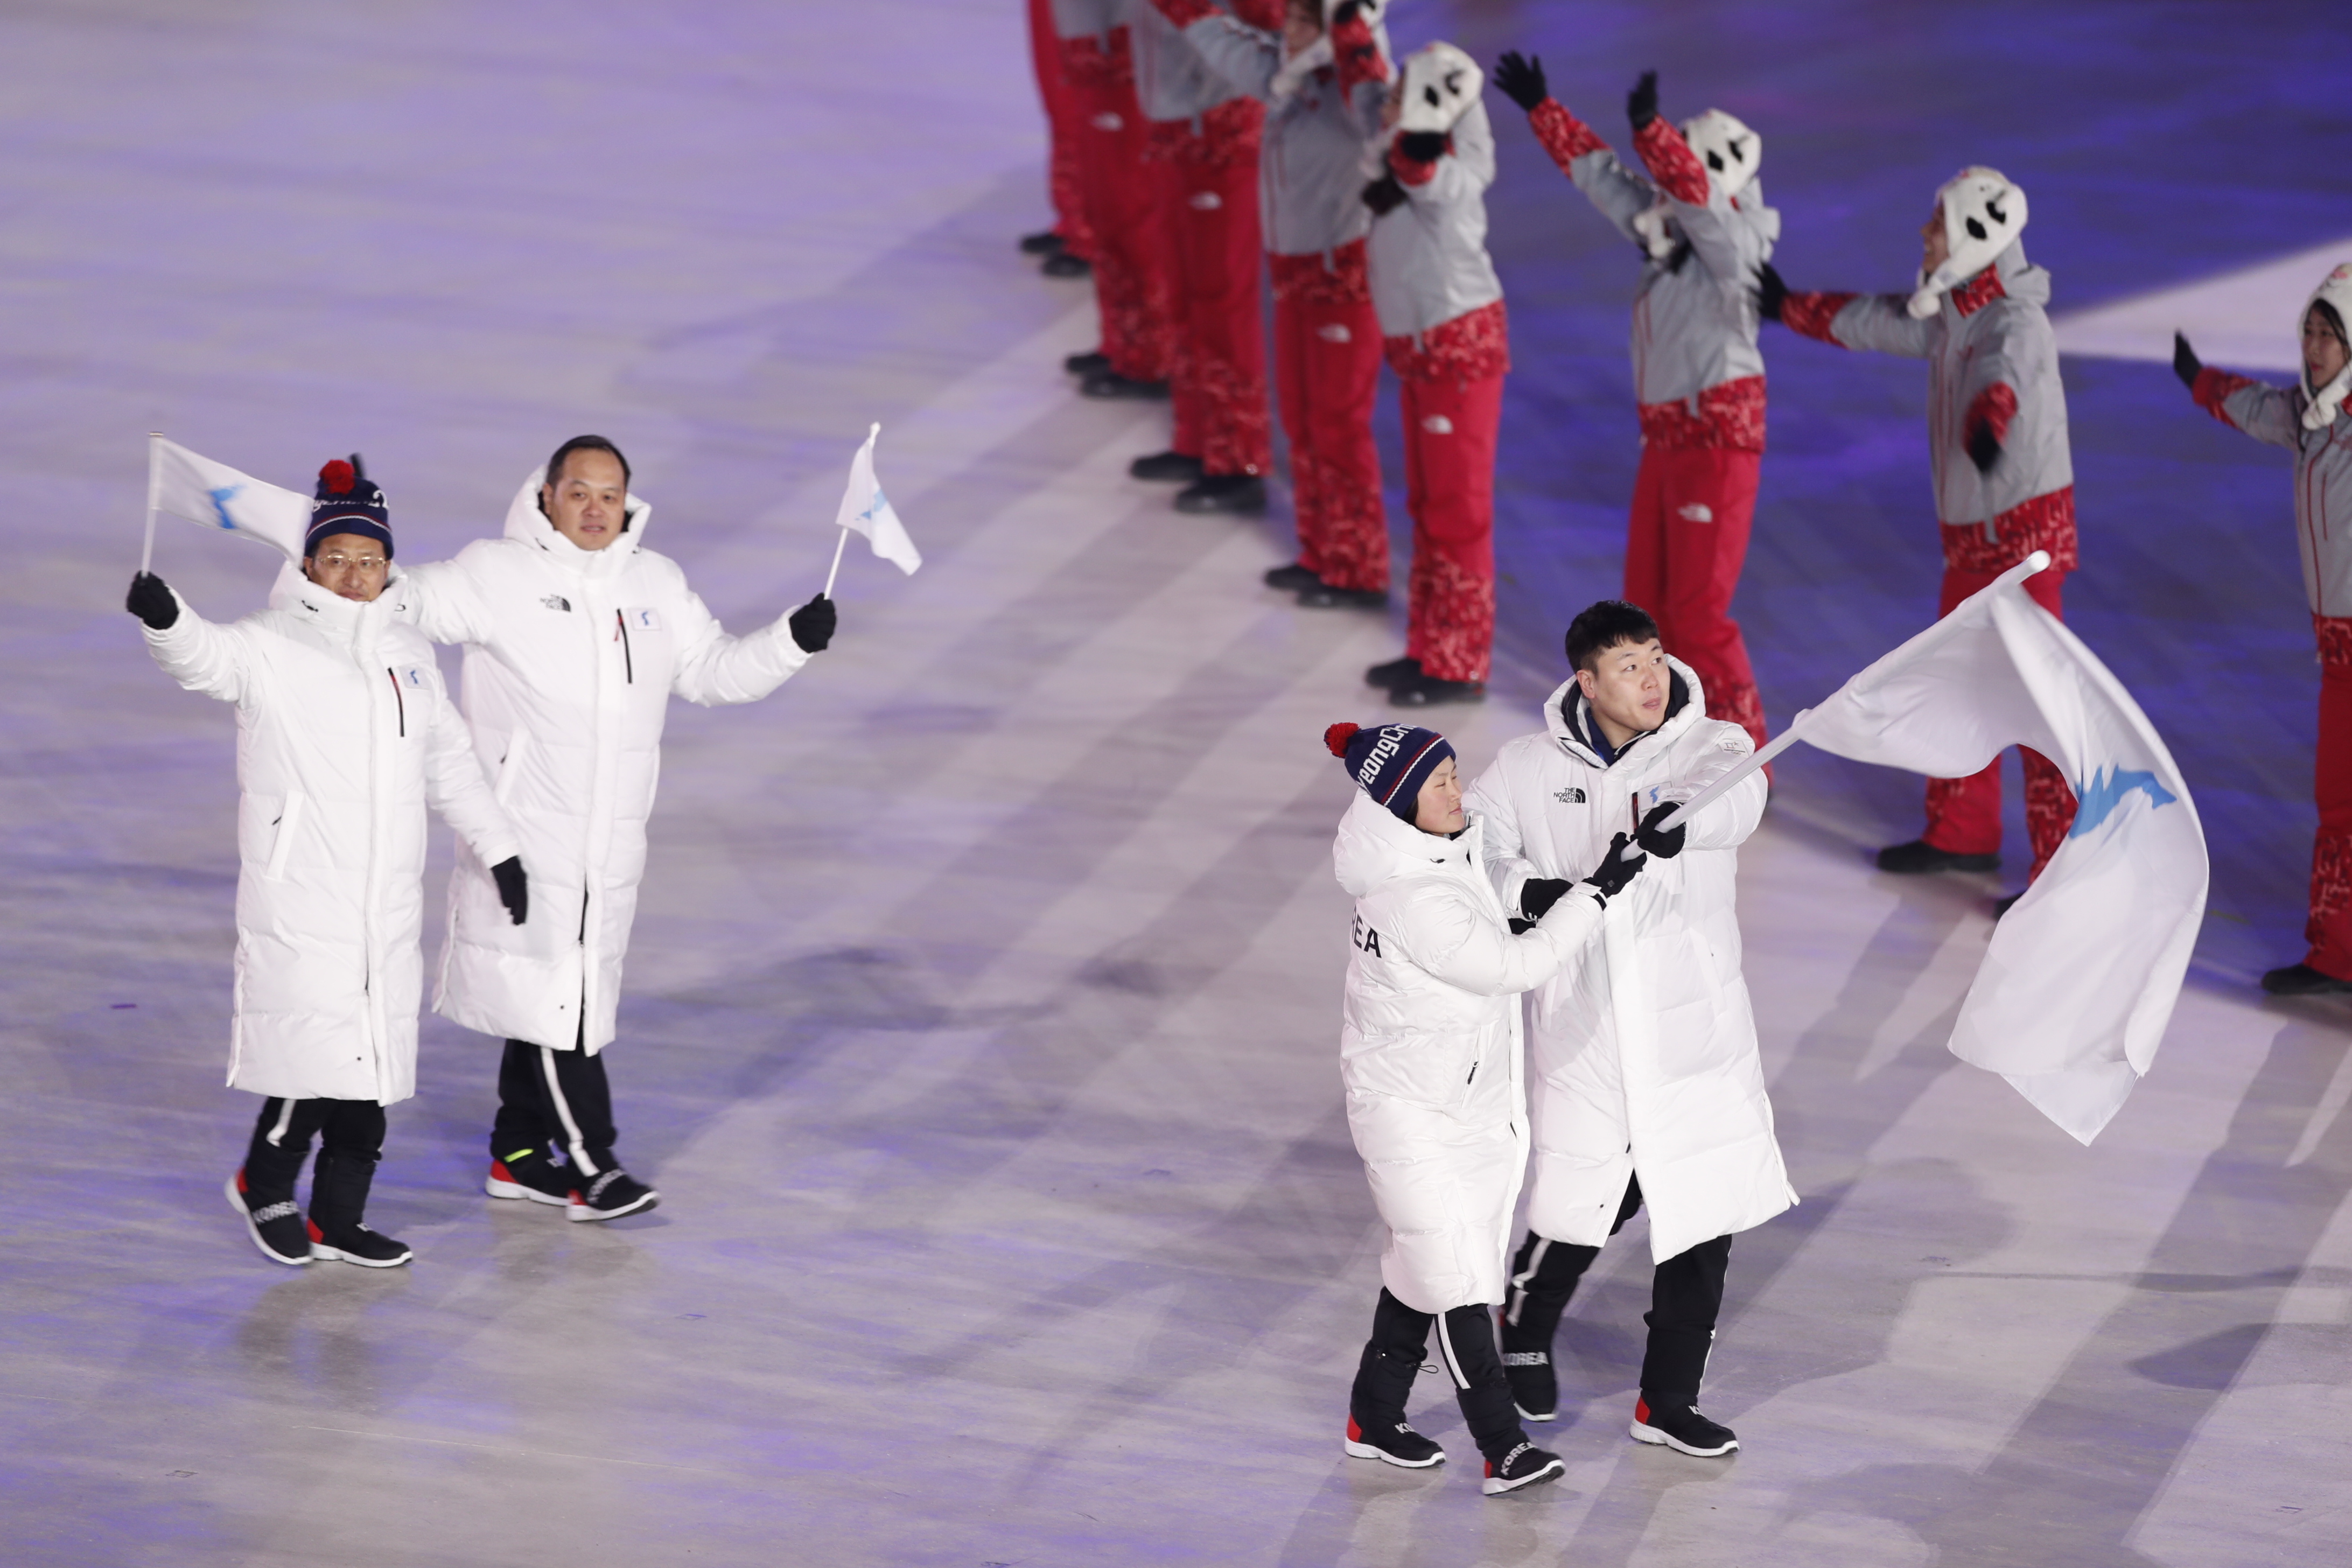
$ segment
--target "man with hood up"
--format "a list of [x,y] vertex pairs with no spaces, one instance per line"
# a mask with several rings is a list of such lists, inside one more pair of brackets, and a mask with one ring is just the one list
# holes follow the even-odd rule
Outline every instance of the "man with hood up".
[[1775,1136],[1744,979],[1736,909],[1737,850],[1759,822],[1768,786],[1755,773],[1668,834],[1660,819],[1749,756],[1754,747],[1741,726],[1705,718],[1705,691],[1693,669],[1664,653],[1654,619],[1633,605],[1606,600],[1581,612],[1566,634],[1571,677],[1546,702],[1546,729],[1509,742],[1473,785],[1466,802],[1485,829],[1481,848],[1505,909],[1536,919],[1580,877],[1596,874],[1632,833],[1651,868],[1612,910],[1600,941],[1583,949],[1535,993],[1528,1026],[1534,1154],[1527,1235],[1514,1260],[1501,1327],[1503,1359],[1522,1415],[1541,1422],[1555,1418],[1558,1391],[1549,1352],[1559,1316],[1601,1246],[1645,1205],[1650,1210],[1654,1289],[1631,1436],[1702,1458],[1736,1449],[1735,1434],[1696,1408],[1720,1308],[1731,1238],[1795,1203]]
[[407,579],[419,628],[434,641],[466,645],[462,698],[467,718],[533,868],[544,918],[519,927],[499,921],[489,871],[461,848],[451,883],[451,926],[434,1004],[444,1017],[505,1041],[487,1192],[564,1207],[572,1220],[604,1221],[653,1207],[658,1195],[619,1166],[604,1051],[614,1040],[622,967],[634,918],[668,700],[673,694],[707,706],[762,699],[826,646],[836,626],[834,602],[822,595],[768,626],[738,638],[726,633],[671,561],[643,545],[651,508],[631,491],[628,464],[609,439],[585,435],[564,442],[515,494],[501,538],[473,542],[450,561],[416,567]]
[[1676,128],[1657,114],[1656,72],[1644,72],[1628,100],[1633,143],[1649,177],[1629,171],[1599,135],[1550,96],[1541,61],[1510,52],[1496,65],[1496,85],[1528,114],[1530,127],[1559,166],[1644,258],[1633,310],[1632,345],[1642,447],[1627,541],[1624,596],[1654,611],[1667,651],[1693,666],[1706,686],[1708,717],[1739,723],[1759,747],[1766,738],[1763,710],[1740,629],[1730,612],[1750,535],[1764,447],[1766,388],[1754,292],[1760,268],[1769,261],[1781,223],[1756,184],[1761,138],[1730,114],[1712,109]]
[[[1917,287],[1906,296],[1790,291],[1768,262],[1761,268],[1759,307],[1764,317],[1834,345],[1930,360],[1929,448],[1945,563],[1938,614],[1945,615],[2038,549],[2051,554],[2051,567],[2025,580],[2025,591],[2053,616],[2061,616],[2063,578],[2079,565],[2066,412],[2054,335],[2046,316],[2050,275],[2027,261],[2020,237],[2029,217],[2025,193],[1997,170],[1970,166],[1945,184],[1923,229],[1923,260]],[[1918,839],[1882,850],[1878,868],[1899,874],[1997,870],[2001,834],[2000,761],[1968,778],[1928,782],[1926,828]],[[2071,787],[2054,764],[2030,749],[2021,749],[2033,880],[2063,842],[2077,805]]]
[[1359,787],[1334,841],[1335,874],[1356,902],[1341,1032],[1342,1071],[1349,1127],[1388,1235],[1373,1325],[1351,1392],[1345,1453],[1411,1468],[1443,1462],[1444,1450],[1408,1425],[1405,1405],[1433,1326],[1465,1423],[1486,1462],[1482,1490],[1497,1496],[1560,1475],[1561,1460],[1527,1440],[1496,1348],[1491,1309],[1502,1297],[1504,1256],[1527,1155],[1526,1105],[1520,1073],[1518,994],[1547,980],[1592,944],[1607,905],[1633,881],[1644,858],[1601,857],[1589,879],[1558,895],[1526,931],[1515,933],[1485,869],[1481,823],[1465,815],[1454,749],[1436,732],[1400,723],[1370,728],[1332,724],[1324,738]]
[[[321,468],[300,566],[282,569],[267,608],[223,627],[204,620],[156,575],[135,576],[126,607],[142,619],[152,657],[184,687],[237,705],[240,860],[230,1087],[265,1096],[242,1167],[228,1179],[226,1195],[265,1258],[288,1266],[325,1258],[384,1268],[409,1261],[409,1247],[366,1226],[362,1216],[387,1127],[384,1108],[415,1094],[426,805],[457,828],[464,854],[486,871],[488,905],[509,926],[524,930],[529,895],[516,835],[489,788],[427,643],[411,625],[408,583],[392,564],[393,541],[384,498],[354,457]],[[294,1191],[314,1137],[320,1139],[306,1225]]]
[[2300,320],[2303,377],[2293,388],[2276,388],[2201,364],[2184,337],[2176,334],[2175,368],[2199,405],[2224,423],[2268,444],[2296,451],[2295,500],[2301,562],[2321,665],[2315,785],[2319,821],[2313,856],[2305,959],[2264,973],[2263,988],[2274,994],[2352,994],[2352,409],[2346,406],[2351,387],[2352,263],[2336,268],[2307,300]]

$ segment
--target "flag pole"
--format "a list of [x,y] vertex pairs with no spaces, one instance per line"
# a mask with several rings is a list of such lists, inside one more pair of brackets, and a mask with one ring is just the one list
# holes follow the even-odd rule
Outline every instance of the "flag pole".
[[160,495],[160,443],[163,437],[160,432],[150,431],[149,467],[144,536],[140,571],[142,575],[150,574]]
[[[1802,737],[1802,727],[1814,710],[1801,710],[1779,736],[1741,761],[1663,819],[1654,831],[1667,834],[1683,826],[1687,819],[1765,765]],[[1964,612],[1969,603],[2028,578],[2049,567],[2051,558],[2046,552],[2037,551],[2011,567],[1907,645],[1913,656],[1927,650],[1968,623]],[[1642,852],[1630,839],[1619,858],[1630,858]]]
[[829,598],[832,595],[850,531],[845,527],[840,530],[835,552],[824,587],[820,596]]

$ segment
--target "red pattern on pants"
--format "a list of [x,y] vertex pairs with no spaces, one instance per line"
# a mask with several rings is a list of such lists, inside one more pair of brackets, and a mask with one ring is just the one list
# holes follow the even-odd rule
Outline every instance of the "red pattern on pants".
[[2306,936],[2308,966],[2336,978],[2352,980],[2352,618],[2313,616],[2321,667],[2315,794],[2320,817],[2313,856]]
[[1082,258],[1091,258],[1094,240],[1084,210],[1084,178],[1081,162],[1085,127],[1076,96],[1065,76],[1060,41],[1055,27],[1051,0],[1030,0],[1029,14],[1034,66],[1049,129],[1049,195],[1055,219],[1052,231],[1061,238],[1065,249]]
[[[1956,854],[1997,854],[2001,839],[2000,759],[1977,773],[1961,779],[1930,780],[1927,788],[1927,827],[1921,837],[1931,846]],[[2028,880],[2036,879],[2065,838],[2077,809],[2074,795],[2058,768],[2036,751],[2020,747],[2025,784],[2027,826],[2033,856]],[[1985,588],[2007,567],[1976,571],[1948,563],[1942,583],[1938,617],[1948,615],[1969,595]],[[2054,566],[2024,580],[2026,594],[2053,616],[2063,619],[2062,591],[2065,570]],[[1958,531],[1981,536],[1981,530],[1973,528]],[[2031,552],[2019,549],[2018,559]]]
[[1760,466],[1760,453],[1727,447],[1681,448],[1645,443],[1637,475],[1627,545],[1624,595],[1656,619],[1665,650],[1693,667],[1704,687],[1707,717],[1740,724],[1759,748],[1767,738],[1764,715],[1740,628],[1729,613],[1750,534]]
[[1169,379],[1171,360],[1171,330],[1158,182],[1142,166],[1150,131],[1136,100],[1127,28],[1113,29],[1108,48],[1093,36],[1060,40],[1065,79],[1072,88],[1085,134],[1081,146],[1085,208],[1093,231],[1093,277],[1101,319],[1102,349],[1114,374],[1150,383]]
[[1275,365],[1281,416],[1289,444],[1300,563],[1331,586],[1382,592],[1390,583],[1389,548],[1377,447],[1370,426],[1383,345],[1369,292],[1365,243],[1358,239],[1327,255],[1268,256],[1275,302]]
[[1155,123],[1148,154],[1159,182],[1162,227],[1169,243],[1171,309],[1174,323],[1171,393],[1175,451],[1200,458],[1206,475],[1265,474],[1272,459],[1259,275],[1262,245],[1259,233],[1257,151],[1264,110],[1255,100],[1235,100],[1212,109],[1194,121]]
[[1414,521],[1414,558],[1410,580],[1407,652],[1430,678],[1484,682],[1489,672],[1495,618],[1492,532],[1494,466],[1504,380],[1508,369],[1507,318],[1499,300],[1413,337],[1384,339],[1384,353],[1400,377],[1405,440],[1409,508]]

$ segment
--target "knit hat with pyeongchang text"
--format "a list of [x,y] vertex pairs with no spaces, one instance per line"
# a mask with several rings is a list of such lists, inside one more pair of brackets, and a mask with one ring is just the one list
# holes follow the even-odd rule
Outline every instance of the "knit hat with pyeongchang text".
[[[2347,331],[2352,331],[2352,263],[2337,266],[2313,293],[2297,320],[2298,334],[2315,305],[2326,304],[2335,315],[2338,339],[2352,344]],[[2346,368],[2323,387],[2311,387],[2307,370],[2301,378],[2308,403],[2300,421],[2305,429],[2317,430],[2333,424],[2352,388],[2352,360],[2347,360]]]
[[389,560],[394,552],[386,504],[382,489],[365,476],[360,455],[353,453],[349,460],[331,459],[320,468],[304,546],[305,557],[314,554],[320,540],[337,534],[352,534],[377,541]]
[[1450,743],[1435,731],[1402,723],[1368,728],[1350,723],[1334,723],[1324,732],[1327,748],[1343,762],[1350,774],[1370,797],[1409,826],[1416,821],[1418,795],[1429,778],[1444,762],[1455,755]]

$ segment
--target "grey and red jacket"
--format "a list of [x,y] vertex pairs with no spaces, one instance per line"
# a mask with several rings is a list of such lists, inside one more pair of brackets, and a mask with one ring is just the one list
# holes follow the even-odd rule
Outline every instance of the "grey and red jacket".
[[1671,448],[1729,448],[1761,452],[1765,443],[1766,389],[1753,289],[1780,234],[1780,214],[1764,204],[1759,184],[1751,181],[1737,199],[1727,197],[1671,121],[1656,117],[1634,137],[1648,179],[1625,167],[1600,136],[1556,100],[1548,99],[1529,113],[1530,128],[1565,174],[1625,237],[1643,245],[1634,219],[1664,199],[1675,247],[1663,259],[1646,257],[1633,316],[1632,356],[1643,444]]
[[[1263,107],[1209,65],[1186,37],[1184,21],[1177,19],[1198,8],[1197,4],[1170,6],[1149,0],[1114,0],[1121,20],[1129,27],[1139,102],[1154,129],[1153,154],[1196,166],[1228,168],[1255,164],[1259,157]],[[1261,15],[1272,5],[1276,25],[1279,26],[1279,0],[1233,0],[1235,5]]]
[[[1908,294],[1789,293],[1780,318],[1792,331],[1841,346],[1930,360],[1929,443],[1935,490],[1948,566],[1965,571],[1997,573],[2039,549],[2050,552],[2056,571],[2078,566],[2067,416],[2053,334],[2044,309],[2051,293],[2048,271],[2029,263],[2017,241],[1983,271],[1941,296],[1937,315],[1920,321],[1907,314]],[[1990,469],[1979,473],[1966,447],[1979,430],[1989,431],[2000,449]]]
[[2195,401],[2219,420],[2266,444],[2290,448],[2297,453],[2295,499],[2300,560],[2311,613],[2323,618],[2352,617],[2352,405],[2347,405],[2328,426],[2306,431],[2300,421],[2310,402],[2301,387],[2278,388],[2208,366],[2200,371],[2191,390]]

